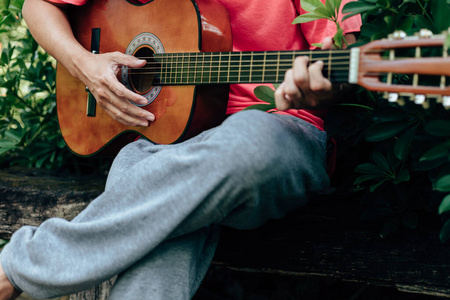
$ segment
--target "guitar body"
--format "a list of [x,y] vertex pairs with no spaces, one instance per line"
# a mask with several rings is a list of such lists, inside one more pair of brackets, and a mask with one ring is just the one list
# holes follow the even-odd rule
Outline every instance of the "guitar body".
[[[205,52],[232,51],[231,31],[226,10],[213,0],[155,0],[143,5],[135,5],[123,0],[91,0],[84,6],[73,9],[69,17],[75,37],[89,52],[96,43],[100,53],[116,51],[133,55],[143,47],[156,53]],[[57,68],[57,105],[58,117],[62,134],[69,148],[77,154],[84,156],[95,154],[107,145],[114,144],[115,148],[119,148],[137,136],[141,135],[156,143],[165,144],[175,143],[195,135],[204,130],[220,124],[225,117],[228,94],[228,85],[212,86],[159,86],[143,92],[148,94],[152,102],[142,107],[155,115],[156,120],[147,127],[126,126],[115,121],[93,101],[93,108],[87,109],[89,93],[82,82],[72,77],[60,63]],[[123,70],[119,79],[126,85],[135,86],[128,82],[127,72]],[[94,30],[98,33],[98,40],[93,42]]]

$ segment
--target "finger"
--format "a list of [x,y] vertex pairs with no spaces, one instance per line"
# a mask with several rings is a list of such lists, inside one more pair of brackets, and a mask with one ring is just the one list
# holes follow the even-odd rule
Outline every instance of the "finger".
[[331,37],[325,37],[322,43],[322,45],[321,49],[323,50],[327,50],[332,49],[334,48],[333,41]]
[[[288,101],[292,101],[297,99],[301,97],[301,92],[294,77],[294,70],[292,69],[287,70],[285,76],[285,80],[284,91],[285,97]],[[305,71],[303,71],[295,70],[298,72],[306,72],[306,68]]]
[[126,124],[139,125],[143,125],[144,121],[147,122],[145,126],[149,125],[147,121],[154,121],[155,117],[152,113],[129,102],[128,99],[119,97],[113,91],[106,89],[102,90],[98,90],[95,95],[94,95],[99,103],[104,109],[108,110],[110,115],[112,115],[114,119],[122,123]]
[[127,88],[115,78],[112,78],[106,82],[108,86],[109,89],[114,93],[116,97],[130,101],[134,103],[142,105],[146,105],[148,104],[148,100],[143,96],[136,93],[132,91]]
[[324,62],[322,61],[317,61],[309,67],[309,79],[310,85],[309,87],[312,93],[326,92],[330,91],[332,86],[331,82],[326,78],[323,75],[323,70]]
[[[137,126],[149,126],[149,121],[144,118],[139,117],[140,113],[134,112],[134,115],[130,114],[129,107],[123,107],[117,106],[107,102],[102,102],[102,108],[116,121],[126,125]],[[135,107],[135,108],[145,111],[144,109]],[[129,104],[132,106],[134,105]]]
[[287,82],[286,93],[293,97],[294,101],[298,98],[295,98],[302,95],[298,93],[306,93],[309,89],[309,83],[308,64],[309,60],[308,57],[297,57],[294,62],[293,73],[293,80]]
[[134,56],[125,54],[117,51],[116,52],[112,52],[111,55],[116,62],[118,64],[130,67],[135,67],[135,68],[144,66],[147,62],[145,59],[140,59]]
[[290,108],[291,106],[291,104],[290,99],[287,98],[284,91],[285,84],[284,80],[276,90],[274,94],[276,107],[279,110],[286,110]]

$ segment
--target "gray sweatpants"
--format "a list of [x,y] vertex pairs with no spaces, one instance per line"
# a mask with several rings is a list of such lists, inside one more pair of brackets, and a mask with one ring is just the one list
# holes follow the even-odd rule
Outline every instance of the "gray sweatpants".
[[110,299],[188,299],[193,296],[209,266],[218,240],[217,224],[242,229],[256,228],[271,218],[282,218],[287,212],[306,204],[310,194],[328,188],[329,181],[326,171],[325,152],[326,134],[308,123],[290,116],[283,116],[253,111],[245,111],[231,116],[221,125],[183,143],[172,145],[156,145],[143,139],[126,146],[115,159],[104,192],[71,222],[56,218],[47,220],[38,227],[25,226],[16,232],[0,257],[7,276],[16,287],[37,298],[46,298],[81,291],[119,274],[118,280],[112,290]]

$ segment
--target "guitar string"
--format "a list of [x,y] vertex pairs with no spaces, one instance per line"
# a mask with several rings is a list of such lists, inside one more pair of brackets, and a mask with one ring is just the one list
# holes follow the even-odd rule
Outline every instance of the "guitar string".
[[[263,75],[257,76],[253,74],[252,76],[248,75],[242,75],[233,75],[227,76],[227,83],[235,82],[236,83],[248,83],[252,82],[255,83],[270,82],[268,83],[281,81],[281,76],[277,79],[275,74],[265,76],[263,81]],[[183,78],[179,76],[168,76],[163,78],[163,80],[159,83],[187,83],[191,82],[196,83],[210,83],[214,82],[216,83],[220,83],[220,80],[223,76],[202,77],[196,76],[188,76]],[[333,74],[331,77],[337,81],[347,81],[348,73],[343,73],[339,74]]]
[[[145,64],[151,67],[132,68],[128,68],[128,70],[133,70],[128,74],[152,74],[152,72],[141,72],[147,70],[154,71],[153,74],[159,74],[158,70],[163,70],[167,71],[176,70],[176,72],[185,73],[184,70],[198,71],[209,72],[217,72],[219,68],[221,72],[226,72],[229,70],[221,70],[230,66],[230,71],[236,72],[237,70],[232,69],[240,67],[242,71],[246,72],[251,70],[256,72],[264,70],[268,72],[292,68],[292,63],[286,64],[258,64],[247,62],[249,63],[241,63],[237,62],[234,64],[214,62],[210,64],[204,64],[204,62],[191,62],[187,63],[175,62],[156,62]],[[330,64],[328,61],[324,61],[324,69],[331,66],[333,71],[338,70],[349,70],[348,61],[340,62],[332,61]],[[242,68],[250,68],[247,70],[242,70]],[[138,72],[131,72],[136,70]],[[217,70],[210,70],[212,69],[217,69]]]
[[[169,53],[155,53],[156,56],[169,56],[188,57],[197,56],[222,57],[245,57],[262,55],[269,56],[276,56],[281,55],[288,56],[295,55],[295,57],[300,56],[304,56],[308,57],[322,55],[327,58],[330,54],[330,50],[311,50],[299,51],[295,50],[293,51],[265,51],[258,51],[250,52],[252,51],[236,52],[191,52]],[[350,50],[331,50],[331,54],[335,57],[340,57],[343,55],[348,55],[349,58]],[[388,51],[390,49],[371,49],[373,50],[365,51],[361,52],[361,54],[383,53]],[[151,58],[152,56],[148,57],[142,57],[145,58]]]

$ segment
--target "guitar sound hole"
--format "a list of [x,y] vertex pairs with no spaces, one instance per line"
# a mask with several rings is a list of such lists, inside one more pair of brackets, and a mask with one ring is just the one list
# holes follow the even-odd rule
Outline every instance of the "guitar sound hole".
[[147,61],[147,64],[141,68],[135,68],[129,70],[129,74],[130,82],[132,87],[136,92],[141,94],[145,94],[149,92],[153,86],[154,79],[157,77],[157,73],[159,70],[159,64],[153,59],[154,51],[149,47],[144,46],[138,49],[134,54],[134,56]]

